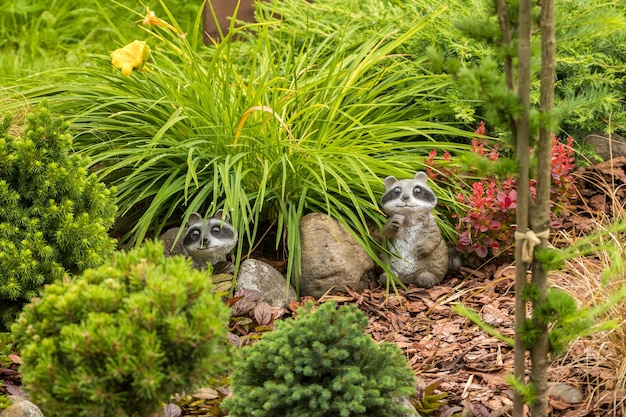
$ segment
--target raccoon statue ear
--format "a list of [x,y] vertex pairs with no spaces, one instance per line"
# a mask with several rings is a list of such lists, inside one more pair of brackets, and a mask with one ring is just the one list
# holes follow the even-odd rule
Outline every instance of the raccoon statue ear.
[[389,176],[385,178],[384,183],[385,189],[388,190],[398,181],[396,177],[392,176]]
[[223,216],[224,221],[230,223],[230,215],[222,210],[224,209],[220,209],[211,217],[214,218],[218,219],[221,221]]
[[426,184],[428,180],[428,176],[424,171],[420,171],[418,172],[417,172],[414,178],[414,180],[420,183]]
[[203,217],[198,213],[194,212],[192,212],[189,217],[187,223],[188,225],[192,225],[203,221]]

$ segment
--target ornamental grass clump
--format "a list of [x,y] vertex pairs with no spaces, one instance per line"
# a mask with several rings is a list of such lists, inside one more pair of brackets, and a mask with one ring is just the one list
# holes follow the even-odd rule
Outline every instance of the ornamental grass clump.
[[214,292],[207,272],[194,270],[189,260],[182,257],[165,258],[160,242],[147,241],[144,246],[130,251],[116,253],[112,261],[96,269],[89,269],[73,281],[66,280],[47,286],[39,298],[28,304],[11,330],[20,351],[23,364],[20,369],[25,388],[36,403],[40,404],[46,415],[75,416],[151,416],[175,393],[193,388],[221,369],[228,359],[227,331],[228,309]]
[[[147,15],[145,7],[136,16],[145,33],[121,40],[120,47],[137,38],[151,49],[142,71],[130,70],[142,66],[143,54],[131,54],[125,76],[109,55],[93,55],[93,65],[47,72],[45,80],[38,77],[21,80],[15,103],[26,98],[31,104],[47,97],[58,111],[71,117],[78,132],[76,147],[92,158],[100,179],[117,189],[119,213],[121,241],[137,246],[148,236],[158,234],[175,222],[184,223],[192,212],[213,212],[220,207],[231,213],[232,224],[241,235],[236,257],[241,257],[244,247],[255,248],[264,236],[276,236],[275,245],[287,255],[287,275],[297,289],[301,251],[299,225],[301,217],[309,212],[325,212],[350,230],[374,259],[382,247],[369,233],[369,224],[385,224],[379,205],[385,176],[410,177],[420,168],[422,159],[432,147],[454,151],[470,148],[456,139],[471,136],[471,132],[437,122],[441,108],[448,105],[437,93],[448,83],[420,72],[421,55],[402,55],[403,45],[429,24],[437,15],[407,15],[409,30],[400,32],[395,20],[383,20],[377,35],[355,43],[354,38],[371,25],[370,20],[359,20],[323,37],[329,41],[319,42],[319,36],[308,30],[293,38],[283,36],[279,30],[285,23],[272,16],[259,16],[258,23],[231,29],[225,39],[205,47],[201,42],[201,16],[183,39],[169,27],[181,28],[171,13]],[[441,204],[457,205],[454,195],[461,189],[443,190],[432,184]],[[451,224],[442,224],[443,234],[452,239],[456,232]],[[301,19],[308,20],[309,5],[303,3]]]
[[80,155],[71,152],[72,138],[68,133],[68,124],[61,119],[53,116],[45,105],[27,116],[26,125],[21,133],[15,136],[9,133],[10,129],[18,131],[9,115],[0,123],[0,301],[3,307],[0,313],[0,326],[8,328],[23,306],[39,293],[44,285],[60,279],[67,273],[79,273],[88,268],[100,265],[109,257],[115,247],[115,241],[106,233],[113,223],[116,209],[112,190],[105,187],[94,174],[89,174],[87,168],[89,161]]
[[297,319],[276,322],[276,330],[266,334],[261,341],[243,349],[244,357],[234,369],[231,379],[233,396],[225,401],[223,405],[232,417],[247,416],[392,416],[403,415],[407,410],[397,402],[397,398],[414,393],[415,375],[397,346],[386,342],[378,344],[368,335],[364,333],[368,320],[354,305],[344,306],[337,309],[333,301],[322,305],[314,312],[312,302],[299,309]]

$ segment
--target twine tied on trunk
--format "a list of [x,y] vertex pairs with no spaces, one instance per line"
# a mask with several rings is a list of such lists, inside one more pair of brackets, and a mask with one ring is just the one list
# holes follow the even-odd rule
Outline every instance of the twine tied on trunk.
[[541,243],[541,238],[548,238],[551,230],[545,230],[541,232],[537,233],[530,229],[523,233],[519,232],[515,232],[515,241],[523,241],[522,246],[522,258],[523,262],[530,263],[533,259],[534,248]]

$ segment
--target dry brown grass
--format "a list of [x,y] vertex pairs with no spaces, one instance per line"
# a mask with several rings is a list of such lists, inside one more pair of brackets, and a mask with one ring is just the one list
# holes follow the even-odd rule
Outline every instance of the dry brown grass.
[[[626,415],[626,300],[622,299],[609,305],[600,316],[602,320],[614,320],[615,326],[612,330],[600,332],[574,342],[565,355],[554,361],[552,368],[552,380],[559,382],[567,382],[579,388],[585,395],[588,409],[591,415],[601,415],[622,416]],[[611,231],[611,226],[617,221],[626,219],[626,212],[623,199],[618,195],[624,191],[619,189],[623,184],[616,184],[615,176],[609,179],[596,174],[586,179],[593,181],[602,199],[607,203],[607,211],[589,210],[589,220],[593,230],[601,236],[590,252],[572,259],[568,261],[562,271],[551,274],[552,285],[566,291],[576,298],[581,306],[592,308],[603,305],[626,287],[626,232]],[[555,236],[555,243],[561,248],[574,245],[585,238],[574,230],[562,231]]]
[[[30,112],[30,106],[24,100],[24,104],[20,106],[16,106],[15,105],[16,109],[10,113],[11,119],[11,125],[9,128],[8,132],[11,136],[16,137],[20,137],[24,129],[26,115]],[[6,99],[0,98],[0,107],[5,104],[9,101]],[[0,114],[0,121],[9,114]]]

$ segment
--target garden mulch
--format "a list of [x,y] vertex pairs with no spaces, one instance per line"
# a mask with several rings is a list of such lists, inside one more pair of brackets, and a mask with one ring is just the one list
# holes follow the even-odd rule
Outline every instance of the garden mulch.
[[[503,341],[491,336],[454,311],[454,306],[460,303],[478,312],[481,319],[504,336],[514,338],[514,299],[515,267],[512,262],[499,265],[488,264],[477,270],[462,268],[458,275],[431,289],[411,287],[389,292],[384,288],[375,288],[359,292],[345,288],[341,294],[325,296],[321,301],[333,299],[341,304],[354,303],[370,318],[367,331],[375,340],[397,343],[418,376],[418,391],[434,384],[439,392],[447,394],[439,413],[433,414],[445,417],[469,408],[478,417],[493,417],[511,415],[513,393],[504,379],[513,372],[513,349]],[[588,339],[580,339],[572,345],[564,360],[553,362],[549,372],[549,383],[576,388],[583,396],[583,400],[575,403],[554,391],[550,398],[550,416],[574,417],[615,415],[615,404],[626,401],[626,393],[611,389],[615,371],[607,367],[599,358],[604,353],[594,351],[598,346]],[[560,235],[580,236],[593,231],[599,219],[610,221],[623,212],[626,201],[626,156],[577,170],[580,198],[562,211]],[[551,277],[554,285],[567,288],[576,277],[566,273]],[[586,271],[600,274],[603,268],[601,261],[592,257],[584,260]],[[556,235],[553,243],[558,246],[567,244]]]
[[[436,386],[436,393],[445,393],[441,408],[432,415],[449,417],[467,408],[477,417],[509,416],[512,408],[512,392],[505,379],[513,371],[513,349],[504,342],[488,334],[452,309],[459,303],[478,312],[480,318],[505,336],[513,338],[514,296],[515,267],[511,262],[499,265],[488,264],[477,270],[464,268],[455,276],[444,281],[441,285],[428,289],[412,287],[396,289],[372,288],[357,292],[346,287],[315,302],[334,300],[340,304],[355,304],[369,317],[367,331],[375,340],[395,343],[400,347],[418,377],[418,393]],[[549,372],[550,383],[564,383],[579,390],[583,395],[583,401],[572,404],[559,395],[550,396],[550,416],[568,417],[605,416],[614,411],[614,403],[626,394],[610,390],[611,386],[601,382],[611,381],[616,371],[600,364],[593,365],[594,358],[589,359],[589,349],[596,346],[588,339],[582,339],[573,344],[565,360],[554,362]],[[626,156],[579,171],[581,199],[563,212],[563,229],[575,237],[591,231],[599,214],[610,219],[617,207],[623,207],[626,196]],[[177,406],[164,414],[171,416],[222,415],[217,404],[228,393],[228,387],[214,387],[179,399],[183,410]],[[3,377],[12,390],[19,390],[19,377],[17,363]],[[274,310],[274,319],[290,317],[307,298],[284,309]],[[590,263],[598,263],[590,271],[601,271],[602,267],[600,260],[589,259]],[[571,278],[565,274],[556,285],[566,286]],[[578,366],[589,363],[593,366]],[[595,351],[595,356],[603,354]]]
[[[453,305],[460,303],[477,311],[482,319],[505,336],[514,338],[514,266],[504,265],[489,276],[464,268],[459,275],[431,289],[414,288],[400,289],[386,301],[386,289],[367,290],[357,293],[347,289],[345,294],[325,297],[336,300],[340,303],[354,303],[370,317],[367,332],[376,340],[396,343],[403,351],[408,361],[418,375],[418,391],[433,383],[438,384],[438,392],[447,394],[439,415],[446,416],[461,412],[464,407],[473,410],[476,416],[501,416],[510,414],[512,407],[512,391],[504,379],[513,372],[513,349],[502,341],[490,336],[466,319],[453,311]],[[579,416],[588,415],[584,404],[567,404],[554,397],[550,404],[558,416]]]

